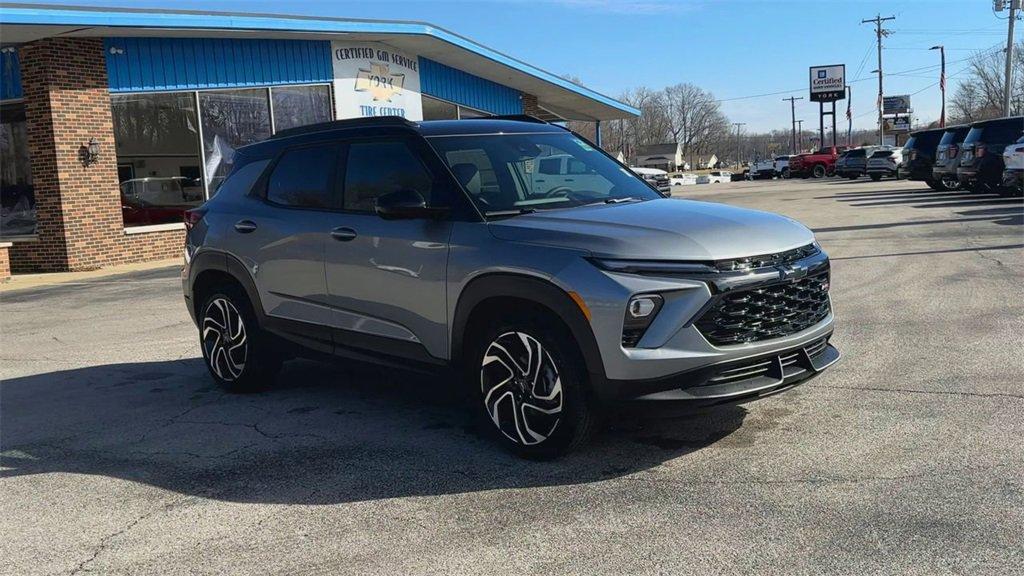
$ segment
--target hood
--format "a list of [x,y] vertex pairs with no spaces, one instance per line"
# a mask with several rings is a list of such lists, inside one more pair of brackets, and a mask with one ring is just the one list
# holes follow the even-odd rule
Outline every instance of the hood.
[[655,199],[636,203],[588,206],[523,215],[490,223],[489,228],[496,237],[505,240],[579,249],[601,257],[664,260],[717,260],[773,253],[792,249],[811,243],[814,238],[811,231],[796,221],[780,215],[715,203],[668,199]]

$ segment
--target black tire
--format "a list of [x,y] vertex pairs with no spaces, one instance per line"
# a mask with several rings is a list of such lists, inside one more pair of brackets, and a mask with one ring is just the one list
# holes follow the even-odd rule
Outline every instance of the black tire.
[[882,175],[877,173],[868,174],[870,175],[871,180],[877,182],[881,180],[882,176]]
[[240,393],[258,391],[273,383],[281,367],[283,359],[280,353],[273,344],[273,338],[260,329],[251,304],[243,291],[236,287],[228,285],[215,288],[205,297],[199,310],[200,345],[205,363],[213,379],[227,391]]
[[825,166],[821,164],[816,164],[813,168],[812,174],[814,178],[824,178],[827,174],[827,170]]
[[791,176],[790,170],[788,168],[784,168],[779,176],[783,179],[789,179]]
[[488,322],[470,336],[463,368],[481,424],[504,448],[522,457],[534,459],[550,459],[577,449],[587,443],[597,428],[600,420],[600,406],[591,389],[588,374],[578,347],[567,328],[548,319],[527,317],[507,317]]
[[941,181],[931,180],[933,179],[929,179],[925,181],[928,186],[933,190],[942,192],[947,190],[944,186]]

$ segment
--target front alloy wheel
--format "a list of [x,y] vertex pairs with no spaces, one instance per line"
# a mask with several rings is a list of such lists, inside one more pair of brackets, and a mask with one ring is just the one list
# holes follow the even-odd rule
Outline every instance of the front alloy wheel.
[[241,376],[244,370],[248,354],[248,345],[245,324],[237,308],[227,298],[216,298],[207,305],[202,322],[202,345],[210,368],[218,378],[226,382],[233,382]]
[[510,331],[497,336],[486,348],[480,367],[480,382],[485,410],[497,429],[512,442],[521,446],[532,446],[542,443],[554,434],[562,419],[563,399],[562,384],[558,368],[551,355],[536,338],[522,332]]

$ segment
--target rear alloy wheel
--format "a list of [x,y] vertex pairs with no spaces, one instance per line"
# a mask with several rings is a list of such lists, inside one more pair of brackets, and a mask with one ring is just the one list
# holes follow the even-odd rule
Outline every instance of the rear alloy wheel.
[[961,185],[957,177],[946,174],[941,177],[940,181],[943,188],[948,191],[955,191],[960,189]]
[[238,310],[228,299],[221,297],[211,300],[208,304],[202,321],[201,334],[204,355],[208,360],[210,369],[218,379],[228,382],[233,382],[243,374],[249,350],[245,325]]
[[824,165],[819,164],[814,166],[813,171],[813,178],[822,178],[826,175],[827,171]]
[[521,321],[497,322],[480,334],[470,356],[472,364],[466,367],[478,382],[476,395],[483,423],[505,447],[522,456],[530,458],[551,458],[572,450],[585,443],[596,429],[599,407],[589,392],[587,372],[571,338],[566,332],[538,322]]
[[249,392],[261,389],[274,380],[281,367],[283,357],[280,349],[270,343],[270,337],[260,329],[248,300],[240,291],[227,285],[205,299],[199,323],[202,354],[210,374],[219,385],[231,392]]

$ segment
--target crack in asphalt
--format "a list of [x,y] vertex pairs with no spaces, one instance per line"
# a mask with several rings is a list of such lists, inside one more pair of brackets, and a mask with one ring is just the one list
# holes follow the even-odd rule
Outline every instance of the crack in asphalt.
[[110,541],[127,533],[140,523],[149,518],[158,514],[165,513],[173,509],[183,502],[189,500],[199,498],[194,496],[183,496],[152,510],[136,518],[120,529],[101,538],[98,544],[93,548],[91,556],[78,564],[69,574],[71,576],[85,572],[92,572],[87,566],[95,561],[107,548]]

